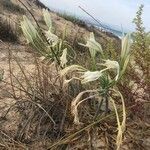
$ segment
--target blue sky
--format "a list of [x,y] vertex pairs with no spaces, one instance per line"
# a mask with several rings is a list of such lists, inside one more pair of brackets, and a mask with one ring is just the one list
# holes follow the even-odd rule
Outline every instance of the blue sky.
[[51,8],[60,10],[72,13],[74,15],[79,16],[88,17],[83,11],[78,8],[78,6],[80,6],[84,8],[95,17],[105,23],[113,26],[119,28],[121,28],[121,24],[122,25],[124,30],[129,31],[127,30],[131,31],[134,30],[134,25],[132,22],[132,21],[136,14],[136,10],[137,11],[140,4],[144,4],[144,8],[143,19],[144,25],[149,32],[150,30],[150,0],[39,0],[42,2],[47,6]]

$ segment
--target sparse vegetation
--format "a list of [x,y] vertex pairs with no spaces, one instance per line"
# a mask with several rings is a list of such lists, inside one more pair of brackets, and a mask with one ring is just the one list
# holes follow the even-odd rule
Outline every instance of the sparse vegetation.
[[134,59],[136,63],[137,67],[138,67],[140,68],[138,69],[142,71],[143,81],[142,81],[145,86],[145,91],[147,88],[147,93],[149,88],[150,90],[150,79],[149,81],[150,75],[150,45],[149,46],[150,41],[149,36],[149,31],[147,34],[144,27],[143,26],[142,17],[143,7],[145,6],[141,5],[133,22],[135,23],[136,27],[136,32],[133,33],[133,47]]
[[[26,85],[24,85],[12,74],[18,84],[17,88],[24,92],[29,100],[24,100],[28,105],[32,105],[33,109],[32,111],[31,107],[28,111],[34,112],[33,117],[39,118],[43,112],[41,123],[44,122],[43,117],[45,118],[49,117],[50,121],[47,125],[53,129],[56,126],[61,126],[62,120],[61,119],[65,116],[63,124],[67,125],[69,123],[65,121],[72,114],[71,120],[77,125],[81,125],[79,114],[80,109],[78,110],[79,105],[84,102],[85,103],[85,107],[82,112],[86,118],[82,118],[86,124],[88,124],[94,121],[95,123],[99,121],[104,118],[104,114],[107,115],[110,113],[116,115],[118,130],[116,141],[117,149],[119,149],[122,143],[123,138],[123,134],[125,130],[126,118],[125,103],[122,95],[116,87],[117,84],[121,79],[126,69],[129,60],[130,52],[130,45],[129,34],[124,38],[122,42],[122,49],[120,57],[117,61],[113,60],[109,60],[107,56],[103,51],[101,45],[96,41],[93,33],[91,33],[86,45],[80,44],[81,45],[87,47],[89,50],[91,66],[87,69],[83,66],[72,64],[68,66],[69,59],[68,58],[69,53],[67,45],[65,45],[65,40],[59,39],[56,35],[52,33],[52,22],[50,19],[49,13],[47,10],[43,10],[43,14],[46,25],[47,25],[48,31],[44,31],[32,25],[32,23],[25,16],[21,23],[21,27],[25,36],[30,44],[37,50],[41,56],[43,61],[48,62],[40,66],[39,65],[38,61],[36,61],[36,76],[33,77],[34,80],[29,80],[24,70],[18,62],[16,61],[24,77]],[[50,63],[55,64],[53,67],[53,73],[56,73],[55,77],[48,73],[46,69],[50,67],[48,64]],[[49,111],[49,107],[55,104],[61,98],[61,106],[57,105]],[[77,86],[72,88],[79,89],[76,92],[71,94],[68,89],[69,87],[71,88],[73,86]],[[121,106],[115,103],[115,97],[120,98]],[[100,83],[88,86],[89,81],[93,83],[96,79]],[[62,134],[66,134],[62,126],[59,137],[61,138]],[[75,74],[82,74],[77,76],[73,74],[70,78],[69,72],[75,72]],[[84,100],[91,100],[91,104],[86,104]],[[95,58],[99,56],[100,60],[98,65]],[[62,112],[66,112],[63,117],[59,111],[60,107]],[[18,139],[26,138],[21,136],[22,133],[19,133]],[[71,81],[76,79],[78,84],[74,85],[74,82]],[[17,86],[13,86],[14,96],[15,98],[16,96],[14,88]],[[38,121],[34,128],[36,128],[40,125]],[[27,135],[25,126],[24,129],[22,132]],[[72,99],[71,101],[65,102],[64,99]],[[118,110],[119,107],[122,113],[121,118],[120,117],[120,113]],[[46,125],[46,123],[40,124],[41,128]],[[34,120],[27,120],[29,124]],[[82,98],[86,94],[88,95],[83,100]],[[109,109],[111,104],[114,109]],[[43,131],[38,130],[39,134]],[[24,119],[20,122],[22,123],[25,121]],[[88,109],[87,113],[84,109]],[[103,66],[102,68],[98,66]],[[84,90],[82,90],[84,85]],[[54,94],[52,89],[54,89]]]
[[[38,21],[32,22],[27,16],[23,16],[20,25],[24,35],[29,45],[34,49],[33,54],[34,64],[29,72],[20,62],[10,49],[8,56],[9,79],[10,83],[3,80],[4,72],[0,70],[0,81],[11,87],[10,95],[16,101],[11,107],[0,116],[0,122],[5,122],[12,109],[19,115],[18,123],[15,129],[13,138],[10,138],[5,132],[0,130],[0,148],[26,149],[40,149],[39,145],[42,144],[42,149],[69,149],[75,145],[77,145],[85,141],[88,147],[81,146],[81,149],[86,149],[93,148],[114,149],[120,150],[125,145],[132,143],[131,149],[142,148],[140,141],[139,136],[147,136],[149,124],[141,122],[144,118],[140,113],[144,111],[144,102],[149,103],[149,67],[149,50],[150,38],[149,33],[146,33],[142,23],[142,18],[141,18],[143,6],[141,6],[134,21],[136,25],[136,32],[132,34],[133,39],[131,39],[130,34],[126,34],[121,41],[121,47],[111,40],[107,40],[103,49],[100,43],[96,40],[94,32],[91,32],[86,42],[81,38],[78,44],[79,50],[88,58],[84,64],[82,58],[73,59],[79,56],[66,40],[66,29],[60,38],[53,31],[52,21],[48,10],[43,9],[43,20],[46,25],[46,29],[39,26]],[[10,30],[8,37],[13,39],[13,35],[16,35],[10,27],[1,23],[0,27],[0,35],[4,35],[7,30]],[[64,13],[63,18],[84,27],[86,24],[79,19]],[[14,63],[19,71],[17,75],[14,70]],[[77,48],[77,39],[72,45]],[[93,144],[97,140],[103,144]],[[35,148],[32,144],[36,144],[38,141],[38,146]],[[139,118],[134,122],[130,120],[135,118]],[[138,136],[136,138],[136,130],[139,130]],[[138,90],[143,90],[142,95]],[[39,7],[43,7],[40,2]],[[136,121],[140,120],[140,124]],[[4,37],[0,39],[7,39]],[[8,139],[8,141],[2,139]]]
[[[150,101],[149,100],[149,94],[150,84],[149,80],[150,76],[149,77],[150,63],[149,64],[150,55],[149,50],[150,52],[148,41],[149,41],[148,37],[149,33],[145,33],[145,27],[144,29],[142,19],[143,5],[141,5],[133,22],[134,22],[136,26],[136,31],[133,33],[132,38],[133,36],[132,53],[132,60],[128,69],[128,73],[126,75],[125,81],[122,86],[122,90],[125,96],[126,94],[130,100],[126,102],[130,104],[128,105],[134,105],[133,112],[143,119],[144,119],[143,115],[144,111],[145,113],[143,100],[146,102]],[[128,80],[131,79],[131,81],[129,84]],[[137,116],[135,115],[134,115],[135,117]]]
[[25,14],[25,10],[18,5],[12,3],[11,0],[1,0],[0,4],[2,5],[3,9],[5,9],[13,13],[16,13]]
[[71,21],[72,23],[77,24],[82,27],[87,27],[87,26],[86,22],[77,17],[78,16],[72,15],[71,14],[69,15],[70,14],[63,12],[65,13],[57,13],[59,16],[67,20],[67,21]]
[[45,9],[49,10],[50,9],[43,4],[43,3],[38,0],[35,0],[34,3],[39,7],[43,9]]
[[13,30],[9,22],[7,21],[9,20],[4,21],[4,20],[0,18],[0,39],[3,41],[15,42],[19,39],[18,38],[16,31],[14,31],[14,28]]

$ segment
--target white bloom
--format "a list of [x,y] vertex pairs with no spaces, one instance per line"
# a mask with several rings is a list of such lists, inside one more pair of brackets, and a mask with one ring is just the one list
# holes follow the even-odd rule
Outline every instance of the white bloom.
[[94,32],[90,33],[90,37],[87,41],[86,45],[80,43],[80,45],[87,47],[88,47],[91,55],[91,57],[95,57],[96,53],[99,52],[102,54],[103,52],[101,45],[96,41],[93,33]]
[[117,70],[117,74],[115,78],[115,80],[118,80],[120,68],[119,63],[116,61],[112,61],[108,59],[109,60],[103,60],[106,62],[100,65],[106,66],[106,68],[100,71],[102,72],[109,69],[116,69]]
[[90,33],[90,37],[87,42],[86,46],[90,48],[100,52],[103,53],[101,45],[96,41],[93,33]]
[[67,60],[67,49],[66,47],[63,51],[63,53],[61,57],[60,56],[61,66],[64,67],[68,61]]
[[51,45],[52,46],[54,46],[58,43],[59,39],[58,37],[49,30],[45,32],[47,34],[45,34],[48,41]]
[[87,70],[83,67],[78,65],[72,65],[70,66],[69,66],[60,71],[60,76],[64,76],[68,74],[69,73],[76,71],[78,72],[81,71],[79,72],[84,72]]
[[118,69],[119,67],[119,63],[116,61],[112,61],[108,59],[109,60],[103,60],[106,62],[100,65],[106,66],[108,69]]
[[84,72],[84,74],[85,75],[81,76],[82,80],[82,83],[85,83],[97,80],[102,74],[101,71],[97,71],[91,72],[92,71],[88,71]]

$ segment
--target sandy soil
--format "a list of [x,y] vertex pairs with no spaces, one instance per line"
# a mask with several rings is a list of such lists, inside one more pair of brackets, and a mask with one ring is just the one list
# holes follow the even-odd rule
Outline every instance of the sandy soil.
[[[18,61],[27,71],[31,73],[34,69],[34,61],[31,48],[29,48],[26,44],[25,39],[21,36],[19,40],[21,42],[17,44],[8,43],[0,41],[0,71],[1,73],[4,69],[4,81],[10,83],[10,79],[9,60],[8,62],[9,55],[9,51],[16,57]],[[20,114],[15,111],[17,110],[13,109],[12,109],[7,116],[7,118],[3,118],[7,110],[17,102],[11,95],[12,91],[10,84],[2,82],[0,84],[0,132],[3,131],[13,137],[16,133],[15,132],[18,127],[18,123],[20,119]],[[67,31],[68,38],[71,42],[74,41],[77,36],[77,34],[79,39],[85,39],[89,36],[90,31],[72,23],[72,22],[67,21],[53,13],[51,13],[52,20],[56,30],[57,35],[61,35],[65,27],[65,23],[68,30]],[[80,140],[76,145],[69,148],[68,150],[87,149],[88,149],[86,144],[91,142],[94,147],[96,150],[103,149],[104,149],[105,144],[104,143],[104,139],[95,134],[95,135],[90,142],[90,138],[88,142],[87,143],[87,138]],[[19,68],[14,59],[12,59],[12,69],[15,75],[20,79],[21,72]],[[32,3],[32,8],[29,9],[33,10],[33,14],[34,13],[37,20],[41,20],[42,19],[41,15],[41,11],[38,7],[33,4]],[[105,45],[105,38],[109,39],[113,37],[108,37],[107,38],[105,34],[99,32],[97,38],[97,40],[101,43]],[[145,137],[142,141],[145,146],[145,150],[149,150],[150,148],[150,139],[149,137]],[[22,17],[15,14],[9,14],[9,12],[4,12],[5,15],[11,17],[11,20],[15,19],[15,22],[19,22],[17,21]],[[40,147],[41,143],[38,141],[33,144],[34,149],[44,150],[43,146]],[[133,144],[128,144],[128,143],[121,148],[124,150],[126,150],[133,149],[129,147]],[[17,149],[24,149],[22,144],[16,143],[19,145]],[[30,6],[25,1],[26,5]],[[3,138],[5,139],[9,139],[8,136],[7,138]],[[150,109],[147,105],[148,108],[145,109]],[[141,90],[139,93],[141,94]],[[45,28],[45,26],[42,27]],[[2,134],[1,132],[0,135]]]

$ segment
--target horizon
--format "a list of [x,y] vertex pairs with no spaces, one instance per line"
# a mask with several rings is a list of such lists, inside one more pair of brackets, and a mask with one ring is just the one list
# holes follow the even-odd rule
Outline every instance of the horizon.
[[127,0],[126,1],[122,0],[105,0],[105,2],[101,0],[98,1],[97,3],[96,0],[91,1],[89,0],[59,0],[59,2],[58,2],[55,0],[40,0],[41,2],[51,9],[63,12],[69,13],[78,17],[84,18],[86,19],[90,19],[88,15],[83,12],[78,6],[80,6],[87,10],[92,15],[103,23],[121,31],[122,29],[122,27],[125,32],[130,32],[134,31],[135,27],[135,26],[132,22],[140,5],[143,4],[144,6],[142,18],[143,18],[143,23],[147,31],[148,30],[149,32],[150,28],[150,14],[148,17],[148,13],[150,9],[150,2],[147,0],[137,0],[133,1]]

